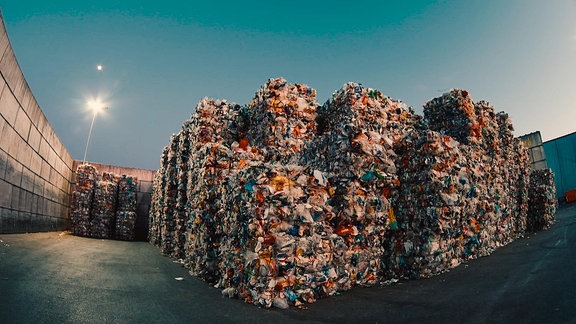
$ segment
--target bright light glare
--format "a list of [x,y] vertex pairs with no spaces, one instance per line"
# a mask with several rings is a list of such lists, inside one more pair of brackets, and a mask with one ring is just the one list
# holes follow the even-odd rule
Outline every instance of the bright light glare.
[[98,71],[102,71],[103,69],[103,67],[100,63],[98,66],[97,64],[97,69]]
[[97,113],[103,110],[105,106],[99,99],[92,99],[87,102],[88,107],[95,113]]

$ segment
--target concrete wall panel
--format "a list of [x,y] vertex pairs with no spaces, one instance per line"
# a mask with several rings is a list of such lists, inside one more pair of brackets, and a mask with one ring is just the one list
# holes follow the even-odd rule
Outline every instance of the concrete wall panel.
[[28,117],[26,113],[23,109],[19,109],[16,120],[16,124],[14,124],[15,129],[20,136],[25,140],[28,140],[31,124],[30,118]]
[[19,108],[18,102],[11,92],[9,87],[5,87],[1,94],[0,101],[0,115],[11,125],[15,125],[17,115]]
[[13,186],[9,183],[1,179],[0,180],[0,210],[3,208],[10,208],[12,190]]
[[0,233],[19,233],[33,231],[62,230],[68,226],[70,195],[71,168],[73,160],[50,125],[35,99],[22,73],[12,49],[2,20],[0,19],[0,182]]

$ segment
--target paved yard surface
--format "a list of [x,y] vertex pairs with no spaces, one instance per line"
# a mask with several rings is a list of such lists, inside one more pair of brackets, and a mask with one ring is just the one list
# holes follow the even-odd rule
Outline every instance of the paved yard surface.
[[183,267],[164,256],[153,246],[145,242],[126,242],[75,237],[64,233],[0,234],[0,323],[221,323],[226,322],[249,323],[338,322],[361,323],[434,322],[465,323],[576,323],[576,203],[559,210],[556,224],[549,230],[516,241],[494,252],[491,256],[471,261],[432,279],[400,282],[386,287],[359,288],[313,303],[307,310],[291,309],[261,309],[234,299],[222,298],[220,291],[189,275]]

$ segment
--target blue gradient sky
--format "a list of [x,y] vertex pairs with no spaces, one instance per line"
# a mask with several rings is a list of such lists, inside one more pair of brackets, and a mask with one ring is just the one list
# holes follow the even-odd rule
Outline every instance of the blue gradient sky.
[[[404,101],[421,114],[424,102],[453,88],[466,88],[475,100],[487,100],[499,111],[504,110],[512,116],[517,136],[540,130],[545,141],[576,131],[576,4],[574,0],[372,1],[186,1],[61,1],[0,0],[0,6],[13,48],[33,93],[57,133],[75,159],[82,159],[91,117],[85,102],[91,97],[103,97],[110,107],[105,115],[98,115],[87,159],[103,163],[151,169],[158,168],[162,147],[168,144],[170,134],[178,131],[199,100],[205,96],[247,104],[267,78],[281,76],[294,83],[305,83],[317,89],[320,104],[346,82],[353,81],[378,89],[390,97]],[[104,66],[102,73],[96,70],[97,63]]]

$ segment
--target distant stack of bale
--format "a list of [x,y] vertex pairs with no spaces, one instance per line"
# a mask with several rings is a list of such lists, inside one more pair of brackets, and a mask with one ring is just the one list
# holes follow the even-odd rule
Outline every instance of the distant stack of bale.
[[177,159],[179,147],[179,138],[178,134],[173,134],[170,138],[170,144],[167,149],[166,162],[164,166],[164,180],[162,211],[160,220],[160,236],[162,253],[170,255],[175,251],[176,243],[176,201],[178,189],[178,174]]
[[[530,164],[527,150],[518,138],[514,138],[512,133],[514,129],[511,120],[505,112],[500,112],[495,116],[499,126],[499,134],[502,150],[501,150],[504,162],[504,184],[503,191],[508,193],[508,203],[502,207],[503,211],[511,220],[512,224],[510,232],[517,236],[522,235],[526,230],[526,220],[528,208],[528,196]],[[514,164],[509,162],[514,160]]]
[[71,227],[73,235],[84,236],[90,236],[90,230],[91,218],[94,196],[94,189],[97,179],[97,171],[95,167],[89,164],[83,164],[78,167],[76,173],[76,188],[73,194],[71,213]]
[[172,253],[173,257],[180,259],[184,259],[188,221],[188,203],[187,190],[189,169],[190,143],[190,133],[191,121],[187,120],[184,124],[178,136],[178,150],[176,155],[177,177],[177,187],[176,202],[174,214],[175,221],[174,234],[174,249]]
[[554,175],[551,169],[543,169],[541,170],[533,170],[530,175],[529,198],[529,204],[527,226],[528,232],[536,232],[549,227],[554,221],[554,216],[556,212],[557,205],[556,194],[554,179]]
[[165,185],[164,163],[167,156],[165,147],[160,163],[160,167],[155,174],[153,181],[153,189],[151,197],[151,202],[149,214],[149,226],[148,241],[157,246],[161,246],[161,237],[160,233],[161,223],[160,221],[162,217],[163,207],[162,208],[163,200],[163,189]]
[[71,230],[74,235],[106,239],[113,238],[125,240],[134,240],[134,227],[136,219],[136,189],[137,179],[124,175],[120,177],[104,172],[101,177],[94,166],[87,164],[83,164],[77,167],[76,176],[76,188],[73,194],[71,213],[72,226]]
[[114,174],[104,172],[100,180],[96,182],[94,193],[93,205],[90,229],[90,236],[96,238],[102,238],[107,239],[113,237],[113,233],[118,194],[118,180]]
[[[528,174],[527,151],[512,135],[512,126],[507,114],[497,113],[486,101],[475,103],[466,91],[455,89],[425,104],[423,119],[402,103],[355,83],[348,83],[321,107],[316,103],[315,90],[303,84],[290,84],[280,78],[270,80],[258,91],[250,104],[244,107],[221,100],[202,99],[180,133],[172,137],[170,145],[164,152],[151,209],[151,242],[182,260],[191,273],[223,289],[223,293],[265,307],[299,306],[357,285],[371,285],[393,278],[421,278],[443,272],[467,259],[485,255],[524,233],[526,229]],[[183,250],[181,231],[183,218],[188,222]]]
[[134,240],[135,236],[136,209],[137,199],[137,178],[124,175],[118,179],[118,208],[116,213],[115,232],[115,238],[122,240]]

